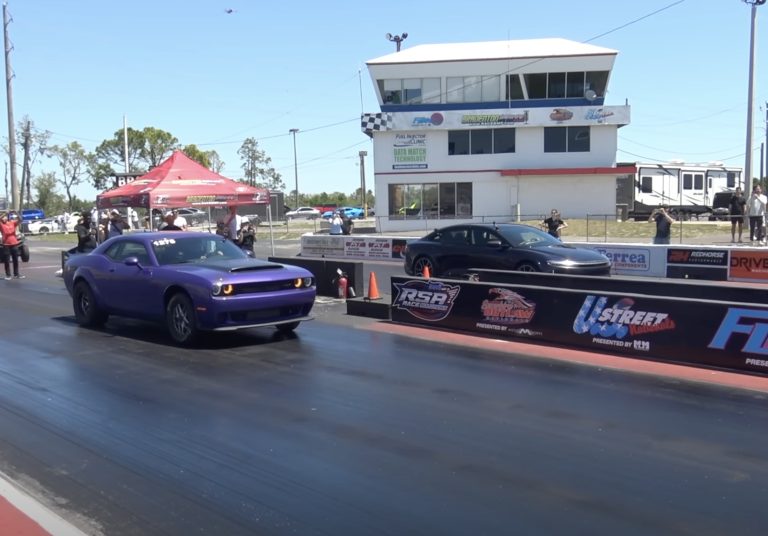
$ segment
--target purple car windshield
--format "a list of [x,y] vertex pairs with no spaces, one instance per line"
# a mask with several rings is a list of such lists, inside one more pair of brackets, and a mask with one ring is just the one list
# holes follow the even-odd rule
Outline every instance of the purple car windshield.
[[247,254],[231,241],[218,235],[206,235],[202,234],[198,237],[166,237],[158,239],[152,241],[152,247],[159,264],[164,265],[203,262],[207,260],[227,260],[247,258]]

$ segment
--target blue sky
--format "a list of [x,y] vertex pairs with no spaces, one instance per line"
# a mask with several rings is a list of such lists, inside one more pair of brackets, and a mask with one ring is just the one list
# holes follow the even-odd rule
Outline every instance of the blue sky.
[[[384,34],[408,32],[403,48],[421,44],[559,37],[619,50],[605,104],[631,104],[632,124],[619,130],[619,161],[722,161],[727,165],[744,166],[750,9],[742,0],[645,0],[641,2],[597,0],[529,2],[492,0],[461,4],[428,0],[420,2],[393,0],[383,3],[340,0],[333,2],[258,2],[254,0],[10,0],[14,109],[16,122],[28,115],[38,128],[54,132],[51,142],[61,145],[77,140],[89,150],[121,128],[124,114],[131,128],[155,127],[171,132],[183,143],[216,150],[225,162],[224,174],[236,179],[242,175],[237,150],[245,137],[256,138],[291,191],[295,179],[291,128],[301,129],[296,138],[300,192],[353,191],[360,185],[359,150],[373,151],[370,140],[359,130],[359,113],[379,110],[365,62],[395,50]],[[768,50],[768,20],[768,6],[758,7],[754,132],[754,168],[757,175],[760,143],[765,140],[767,86],[763,58]],[[56,169],[53,161],[42,161],[32,172]],[[366,160],[367,184],[372,185],[373,158]],[[80,197],[95,198],[95,189],[79,188]],[[6,108],[2,106],[3,132],[7,137]],[[633,22],[668,6],[658,14]]]

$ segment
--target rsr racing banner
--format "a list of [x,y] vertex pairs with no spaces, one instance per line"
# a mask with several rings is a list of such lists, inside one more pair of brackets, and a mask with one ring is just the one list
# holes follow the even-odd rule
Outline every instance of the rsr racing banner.
[[768,375],[768,307],[691,299],[550,288],[490,283],[392,277],[392,320],[396,322],[478,333],[499,338],[521,339],[584,348],[600,352],[619,353],[650,359],[719,367]]

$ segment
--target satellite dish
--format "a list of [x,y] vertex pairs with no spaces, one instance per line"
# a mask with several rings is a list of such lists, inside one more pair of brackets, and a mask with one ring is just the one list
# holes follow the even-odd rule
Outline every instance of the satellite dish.
[[592,102],[593,101],[597,98],[597,95],[595,91],[591,89],[588,89],[585,93],[585,97],[588,101]]
[[386,33],[385,38],[389,40],[393,39],[392,38],[392,34],[390,33]]

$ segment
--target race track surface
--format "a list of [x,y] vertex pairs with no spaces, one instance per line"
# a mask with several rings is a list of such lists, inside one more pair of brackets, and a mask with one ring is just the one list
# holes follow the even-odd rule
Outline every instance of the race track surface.
[[56,250],[40,250],[24,271],[29,278],[0,285],[3,313],[0,329],[0,469],[85,532],[93,534],[427,535],[534,534],[766,534],[768,412],[765,392],[596,366],[523,353],[520,345],[458,345],[444,332],[407,332],[388,324],[346,316],[343,303],[325,299],[316,307],[317,320],[301,325],[293,337],[282,338],[270,328],[215,336],[193,351],[174,348],[162,327],[131,320],[111,320],[103,330],[81,329],[74,324],[69,298],[54,273],[58,260]]

